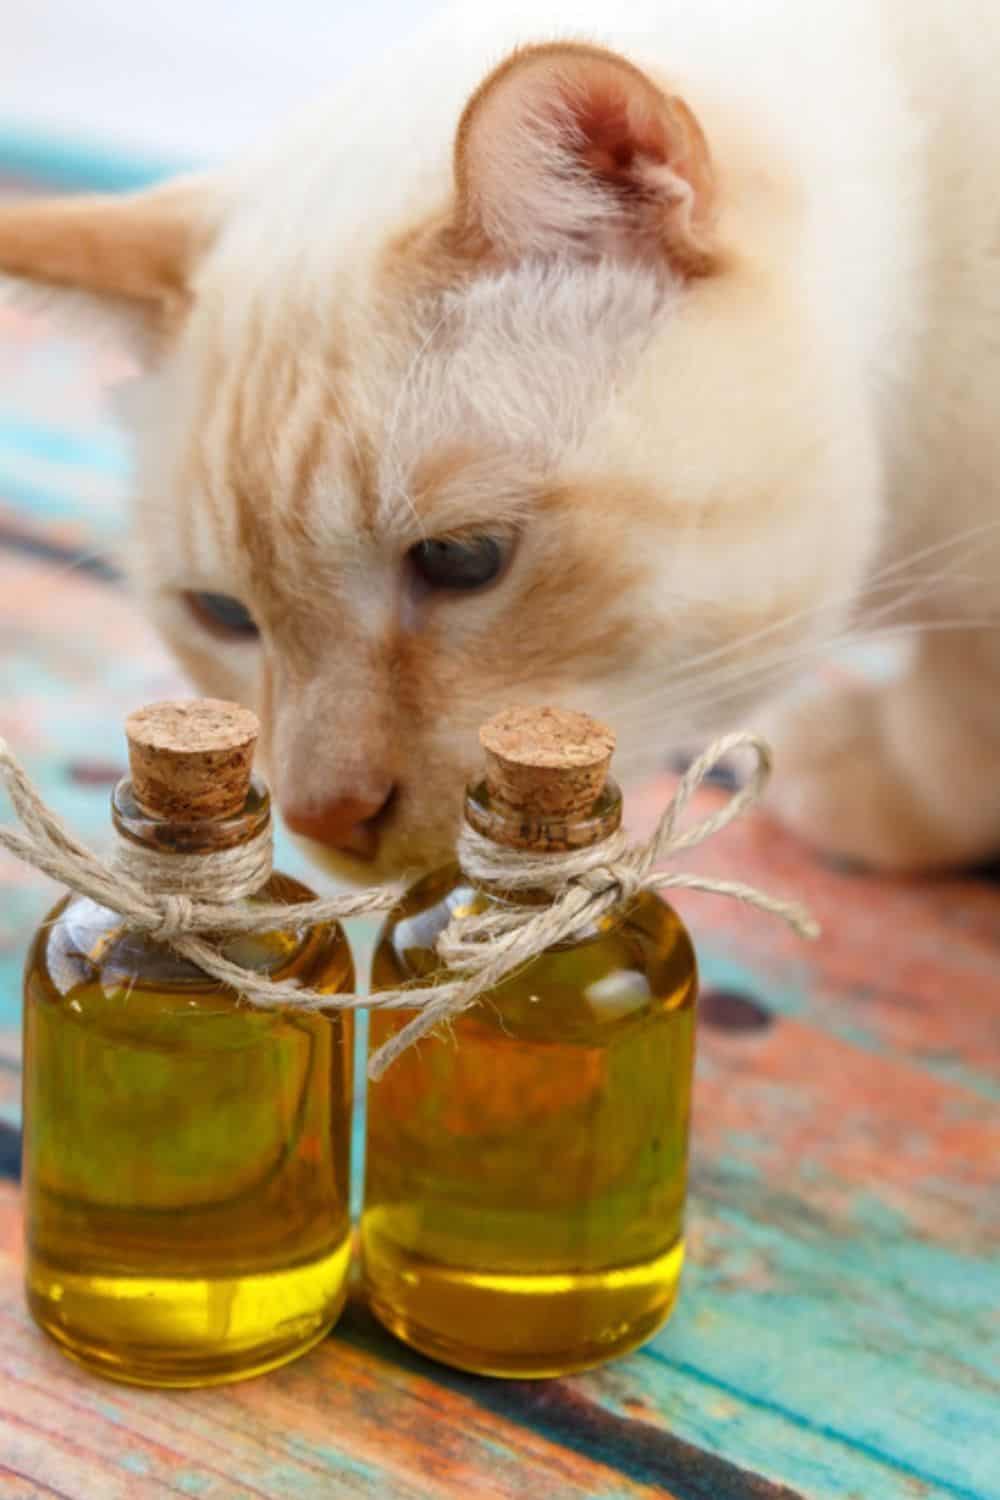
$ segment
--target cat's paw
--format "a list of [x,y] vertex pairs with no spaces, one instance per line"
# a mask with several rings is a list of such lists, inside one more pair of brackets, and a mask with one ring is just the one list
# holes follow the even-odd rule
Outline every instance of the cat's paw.
[[775,772],[765,803],[783,823],[820,852],[835,859],[880,870],[902,872],[926,869],[947,860],[952,853],[902,768],[895,762],[885,726],[885,689],[852,683],[783,708],[764,729],[775,750]]

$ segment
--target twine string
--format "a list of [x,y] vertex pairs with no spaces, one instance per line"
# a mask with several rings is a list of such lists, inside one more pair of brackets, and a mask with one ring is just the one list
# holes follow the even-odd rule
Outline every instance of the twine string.
[[[689,765],[648,841],[631,846],[622,830],[589,848],[568,853],[528,853],[499,846],[466,826],[458,843],[459,863],[471,880],[503,892],[538,891],[550,897],[549,905],[491,903],[485,910],[455,916],[437,940],[436,951],[446,970],[457,974],[456,979],[436,983],[417,1015],[389,1039],[370,1060],[369,1075],[378,1078],[400,1054],[445,1021],[451,1020],[554,944],[569,942],[644,890],[692,889],[729,897],[781,919],[805,939],[818,936],[819,926],[799,903],[771,896],[741,882],[652,867],[713,837],[759,802],[772,774],[773,759],[769,745],[753,733],[741,732],[719,738]],[[746,782],[718,809],[682,831],[678,826],[693,797],[713,769],[735,752],[752,751],[755,763]]]
[[[494,844],[466,826],[459,840],[460,865],[473,883],[504,894],[480,910],[455,914],[435,945],[443,969],[436,979],[374,994],[328,993],[248,970],[221,953],[216,937],[315,926],[388,911],[398,904],[405,887],[399,883],[290,905],[250,897],[266,883],[273,865],[270,829],[239,848],[198,855],[163,854],[122,839],[113,861],[106,862],[79,842],[41,798],[4,740],[0,737],[0,782],[6,789],[22,829],[0,826],[0,846],[22,861],[121,916],[123,927],[170,945],[176,953],[256,1007],[333,1011],[359,1008],[415,1010],[415,1014],[370,1058],[369,1075],[377,1079],[411,1045],[457,1015],[553,945],[570,941],[646,890],[692,889],[729,897],[783,920],[803,937],[816,937],[819,927],[798,903],[772,897],[744,883],[659,868],[663,862],[708,840],[758,803],[772,772],[771,750],[764,741],[745,731],[718,739],[687,769],[649,840],[632,845],[621,830],[589,848],[559,853],[525,852]],[[755,756],[749,780],[714,812],[683,830],[679,824],[693,797],[715,766],[732,754],[749,749]],[[516,900],[517,893],[533,892],[533,904]]]

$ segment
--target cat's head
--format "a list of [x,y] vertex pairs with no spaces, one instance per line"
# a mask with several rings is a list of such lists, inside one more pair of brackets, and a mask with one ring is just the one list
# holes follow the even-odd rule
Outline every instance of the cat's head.
[[363,874],[424,864],[448,850],[482,719],[509,702],[552,702],[601,713],[618,729],[625,773],[660,763],[674,741],[732,723],[796,665],[846,603],[870,539],[853,495],[872,483],[870,458],[829,415],[841,393],[825,365],[796,258],[796,191],[752,162],[712,161],[713,145],[686,104],[620,57],[579,45],[522,50],[489,76],[450,127],[448,165],[435,142],[405,171],[393,144],[311,136],[226,177],[181,182],[134,198],[13,204],[0,212],[0,269],[99,298],[144,338],[148,370],[138,387],[133,573],[146,606],[200,689],[259,708],[267,763],[286,820]]

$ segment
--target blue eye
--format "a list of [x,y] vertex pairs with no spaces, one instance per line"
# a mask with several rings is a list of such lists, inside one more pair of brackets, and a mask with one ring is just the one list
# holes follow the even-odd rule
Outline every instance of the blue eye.
[[231,596],[208,592],[188,591],[183,596],[191,613],[203,628],[219,637],[234,640],[251,640],[259,637],[259,630],[246,606]]
[[411,548],[408,555],[414,569],[421,580],[430,587],[438,590],[465,591],[478,589],[494,581],[502,572],[510,550],[509,543],[491,536],[484,535],[458,539],[431,539],[420,543]]

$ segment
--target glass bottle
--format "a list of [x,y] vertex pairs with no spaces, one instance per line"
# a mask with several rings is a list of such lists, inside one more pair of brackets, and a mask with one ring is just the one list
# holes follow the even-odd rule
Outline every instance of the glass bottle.
[[[376,1317],[401,1339],[438,1360],[478,1373],[515,1377],[553,1376],[594,1366],[638,1346],[669,1316],[681,1271],[697,978],[694,950],[678,915],[656,895],[646,893],[536,958],[436,1034],[407,1049],[369,1090],[366,1189],[362,1236],[366,1292]],[[512,710],[487,724],[480,737],[487,754],[486,778],[468,791],[464,814],[471,827],[500,846],[532,851],[579,849],[607,838],[621,823],[621,795],[606,777],[613,740],[593,719],[549,710]],[[436,978],[435,942],[454,914],[480,911],[513,898],[453,866],[419,881],[385,924],[374,960],[373,991]],[[406,1023],[413,1011],[371,1011],[371,1048],[376,1049]],[[521,903],[547,899],[519,892]]]
[[[34,1319],[70,1356],[104,1375],[141,1385],[204,1386],[254,1375],[303,1353],[329,1330],[343,1305],[350,1252],[348,1194],[352,1018],[255,1009],[159,942],[125,930],[118,914],[72,894],[59,902],[34,937],[27,963],[24,1023],[24,1164],[27,1296]],[[132,775],[114,790],[111,816],[135,871],[154,852],[157,890],[193,889],[207,858],[266,837],[271,814],[267,788],[250,772],[258,723],[242,708],[210,701],[145,709],[128,721]],[[290,904],[288,926],[252,935],[216,935],[219,950],[245,968],[334,993],[354,986],[350,951],[339,925],[296,927],[293,905],[313,898],[304,884],[267,869],[249,899]],[[219,888],[213,876],[202,879],[206,898]]]

